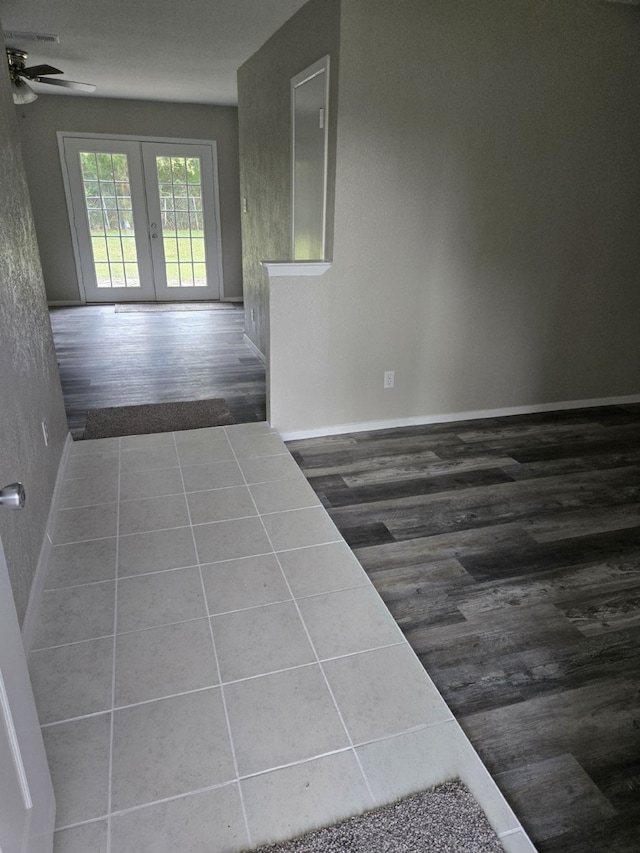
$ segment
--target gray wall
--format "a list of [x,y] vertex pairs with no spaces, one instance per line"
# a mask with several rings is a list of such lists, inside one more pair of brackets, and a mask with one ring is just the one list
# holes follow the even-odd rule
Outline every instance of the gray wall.
[[61,131],[202,139],[217,141],[220,194],[222,253],[225,297],[242,297],[242,281],[238,162],[237,109],[232,107],[47,95],[26,106],[17,108],[28,181],[49,301],[77,301],[79,294],[56,133]]
[[329,132],[327,246],[327,257],[331,257],[333,249],[333,221],[339,61],[339,0],[311,0],[287,22],[238,71],[239,129],[240,133],[241,197],[247,198],[247,212],[242,215],[243,261],[245,296],[245,333],[264,354],[268,347],[268,305],[267,280],[259,263],[264,260],[286,260],[292,257],[291,232],[291,152],[290,79],[326,54],[330,56]]
[[[0,362],[0,486],[22,479],[27,493],[27,504],[23,511],[15,512],[0,508],[0,534],[5,552],[19,620],[23,619],[42,543],[57,471],[67,433],[67,428],[27,187],[19,144],[18,131],[5,62],[0,73],[0,341],[3,347]],[[41,428],[43,418],[49,424],[50,446],[45,449]]]
[[[640,390],[640,73],[640,8],[594,1],[528,0],[403,0],[349,0],[342,5],[334,257],[334,267],[321,279],[279,285],[290,298],[280,323],[277,381],[285,398],[276,425],[285,429],[309,429],[339,424],[638,394]],[[383,370],[396,370],[396,388],[383,391]],[[279,103],[277,94],[263,92],[264,110]]]

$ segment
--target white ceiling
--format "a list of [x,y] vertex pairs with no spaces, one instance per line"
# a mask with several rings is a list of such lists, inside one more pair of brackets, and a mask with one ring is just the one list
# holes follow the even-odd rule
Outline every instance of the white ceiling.
[[[0,0],[1,22],[4,31],[22,31],[54,34],[60,37],[59,44],[45,44],[17,39],[7,39],[6,44],[29,52],[28,65],[47,63],[61,69],[67,79],[97,84],[93,96],[215,104],[237,104],[236,70],[307,0],[124,0]],[[68,94],[68,90],[39,84],[32,84],[37,93]]]

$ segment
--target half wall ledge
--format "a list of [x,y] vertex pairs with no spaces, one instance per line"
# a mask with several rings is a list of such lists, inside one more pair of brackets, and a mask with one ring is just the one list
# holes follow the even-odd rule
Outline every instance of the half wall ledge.
[[332,261],[261,261],[262,265],[266,270],[269,278],[285,277],[322,276],[332,265]]

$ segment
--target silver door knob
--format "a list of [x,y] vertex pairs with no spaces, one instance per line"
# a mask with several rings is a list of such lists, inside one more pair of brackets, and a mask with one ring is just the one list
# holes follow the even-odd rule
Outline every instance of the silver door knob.
[[14,510],[23,509],[25,505],[26,497],[24,488],[22,483],[17,482],[9,485],[0,490],[0,505]]

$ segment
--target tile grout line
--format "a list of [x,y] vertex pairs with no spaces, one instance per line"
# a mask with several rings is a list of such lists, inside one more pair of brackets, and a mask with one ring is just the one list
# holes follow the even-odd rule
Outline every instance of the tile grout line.
[[523,827],[518,827],[508,830],[506,830],[500,833],[495,832],[499,839],[504,839],[517,834],[523,833]]
[[[197,621],[207,618],[212,619],[218,617],[241,613],[282,604],[288,603],[294,600],[303,601],[361,589],[376,589],[365,576],[364,582],[327,591],[304,594],[287,598],[242,608],[220,611],[177,621],[150,625],[117,632],[121,636],[154,630]],[[49,646],[33,648],[29,654],[36,654],[56,649],[70,647],[112,638],[116,633],[94,636]],[[126,581],[130,579],[149,578],[159,575],[175,573],[198,568],[197,564],[122,577],[119,581]],[[334,655],[321,659],[326,661],[374,650],[388,646],[402,644],[405,640],[391,643],[341,655]],[[99,581],[51,590],[49,591],[60,591],[114,583],[115,590],[115,579],[110,579],[106,581]],[[255,556],[275,556],[275,554],[285,552],[270,552],[267,554]],[[217,562],[206,566],[217,566]],[[236,559],[253,559],[249,557]],[[230,560],[225,562],[235,562]]]
[[116,667],[117,630],[118,610],[118,582],[120,523],[121,460],[121,437],[118,442],[117,512],[116,517],[115,575],[114,580],[114,604],[112,669],[110,724],[108,794],[107,811],[107,848],[106,853],[111,853],[112,841],[112,817],[111,819],[113,788],[113,764],[115,713]]
[[71,642],[61,643],[57,645],[42,647],[38,647],[31,650],[29,654],[40,653],[40,652],[49,651],[56,649],[69,647],[95,641],[111,639],[115,634],[111,633],[109,634],[96,636],[85,639],[72,641]]
[[[397,642],[321,659],[274,670],[272,670],[241,678],[226,680],[219,679],[218,682],[176,693],[165,694],[148,699],[118,705],[114,703],[113,710],[120,711],[151,704],[167,699],[177,698],[207,691],[219,687],[224,687],[256,680],[263,677],[311,667],[319,663],[330,662],[399,646],[404,646],[404,640]],[[110,709],[107,707],[102,709],[73,717],[42,723],[41,728],[48,728],[75,721],[97,717],[109,713]],[[205,617],[194,619],[159,627],[171,627],[175,625],[189,624],[196,621],[204,621]],[[120,637],[139,632],[123,632],[117,635]],[[140,632],[154,630],[154,628],[144,628]],[[292,600],[279,603],[290,604]],[[210,622],[214,617],[209,617]]]
[[[108,583],[113,583],[116,577],[99,580],[89,581],[82,583],[70,584],[66,586],[56,587],[45,590],[43,592],[56,592],[65,590],[82,589],[92,586],[104,585]],[[131,578],[138,578],[156,574],[161,574],[196,567],[192,565],[186,565],[184,566],[178,566],[167,569],[163,569],[130,575],[124,575],[120,580]]]
[[[365,773],[342,714],[334,694],[330,686],[319,656],[308,629],[283,568],[281,564],[261,515],[258,513],[258,517],[277,561],[284,581],[288,589],[311,648],[338,716],[364,782],[372,804],[375,805],[375,798],[368,779]],[[285,446],[286,452],[294,462],[293,458]],[[258,511],[253,496],[249,490],[252,500]],[[239,463],[234,449],[231,445],[234,456]]]
[[[189,527],[203,527],[208,525],[223,524],[232,521],[244,520],[259,517],[257,513],[254,515],[208,522],[197,522],[190,525],[178,525],[174,527],[153,528],[149,530],[135,531],[121,534],[123,537],[163,532],[174,530],[185,529]],[[65,546],[85,543],[102,539],[115,538],[114,536],[102,536],[93,538],[54,543],[57,546]],[[316,506],[302,508],[299,510],[285,510],[280,512],[266,513],[263,515],[277,515],[291,512],[306,511],[312,509],[324,508],[318,505]],[[335,539],[320,543],[316,543],[316,546],[323,544],[331,544],[335,542],[342,542],[346,540],[342,539]],[[75,510],[61,510],[58,512],[73,511]],[[293,549],[281,549],[284,550],[298,550],[298,547]],[[186,500],[186,493],[182,495]],[[119,514],[119,508],[115,511]],[[312,546],[301,546],[304,547],[314,547]],[[157,499],[162,499],[162,495]],[[248,555],[251,556],[260,556],[258,555]],[[225,562],[223,561],[213,561],[216,562]]]
[[[156,574],[161,574],[196,567],[196,563],[142,572],[136,574],[124,575],[119,580],[127,580],[131,578],[138,578]],[[101,579],[82,583],[68,584],[64,586],[46,588],[43,592],[49,593],[114,582],[114,578]],[[324,592],[308,593],[296,597],[301,599],[359,587],[371,585],[371,581],[363,570],[364,582],[353,585],[342,587]],[[212,567],[242,560],[250,560],[257,556],[271,556],[271,551],[266,554],[252,555],[227,559],[204,564],[205,566]],[[289,549],[281,549],[278,553],[290,553],[330,545],[341,544],[340,540]],[[245,610],[258,605],[253,605],[248,608],[238,608],[235,610]],[[236,611],[220,611],[220,613],[234,612]],[[126,534],[129,536],[146,534]],[[188,529],[184,527],[171,529]],[[150,531],[154,532],[165,532],[163,531]],[[91,541],[101,541],[99,540],[87,540]],[[211,615],[220,615],[216,613]],[[258,516],[250,516],[253,518]]]
[[[179,465],[180,475],[183,485],[185,499],[197,564],[204,604],[208,619],[208,625],[212,648],[215,660],[219,686],[225,718],[235,776],[235,783],[238,791],[247,838],[250,848],[252,844],[251,835],[242,788],[240,784],[238,763],[236,753],[224,689],[222,682],[221,672],[209,610],[208,603],[200,559],[197,546],[195,535],[191,521],[191,513],[187,497],[181,463]],[[173,437],[176,453],[180,462],[175,431]],[[231,444],[225,431],[224,436],[230,448]],[[112,853],[109,849],[106,853]]]
[[[183,530],[193,526],[202,526],[208,524],[221,524],[237,519],[228,519],[215,522],[208,522],[192,525],[179,525],[175,527],[161,528],[133,533],[121,534],[122,538],[145,535],[151,533],[155,533],[164,532],[172,530]],[[106,536],[99,536],[87,539],[75,540],[69,542],[51,543],[54,548],[83,544],[90,542],[116,538],[114,534]],[[297,546],[293,548],[286,548],[280,549],[281,552],[294,551],[306,548],[320,547],[322,545],[338,543],[343,543],[346,541],[342,538],[311,545]],[[232,559],[246,559],[247,557],[238,557],[215,561],[211,564],[215,563],[228,562]],[[321,505],[305,508],[310,509],[322,508]],[[254,556],[262,556],[260,555],[249,555],[249,557]],[[250,519],[258,516],[249,516]],[[267,481],[270,483],[280,481]],[[283,512],[289,512],[293,510],[287,510]],[[273,553],[270,551],[264,553]]]

